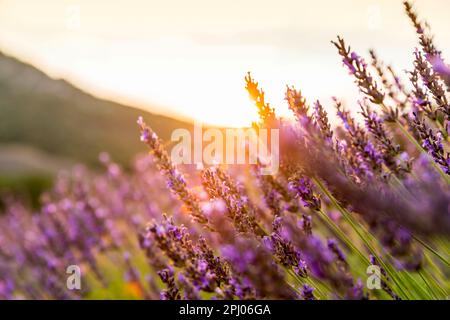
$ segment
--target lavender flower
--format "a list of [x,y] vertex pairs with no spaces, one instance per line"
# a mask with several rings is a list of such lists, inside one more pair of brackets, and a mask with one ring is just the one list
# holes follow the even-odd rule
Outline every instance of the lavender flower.
[[313,293],[314,292],[314,288],[306,284],[304,284],[301,291],[301,294],[304,300],[315,300]]
[[161,292],[161,299],[164,300],[177,300],[181,299],[180,291],[175,282],[174,272],[173,268],[167,268],[157,272],[161,280],[165,285],[166,283],[167,288]]
[[413,98],[413,105],[415,112],[424,112],[431,120],[435,121],[437,118],[437,111],[432,105],[429,99],[427,90],[422,87],[419,82],[419,78],[420,76],[418,71],[416,68],[410,72],[410,80],[413,87],[413,92],[412,90]]
[[264,125],[269,127],[273,126],[276,120],[274,109],[270,107],[269,103],[265,102],[265,95],[263,90],[259,89],[259,85],[251,76],[249,72],[245,78],[246,85],[246,89],[249,94],[250,98],[254,101],[257,108],[261,120]]
[[403,2],[405,10],[407,15],[410,19],[414,26],[419,37],[419,41],[421,46],[423,50],[427,55],[427,59],[431,59],[434,57],[440,57],[441,53],[435,46],[432,36],[426,34],[426,28],[427,24],[419,21],[417,15],[412,8],[412,4],[408,1]]
[[421,53],[416,50],[415,55],[415,59],[414,63],[415,69],[420,75],[424,84],[432,95],[437,105],[437,109],[446,115],[447,119],[450,115],[450,106],[446,96],[446,93],[438,75],[433,71],[428,61],[424,60]]
[[315,124],[319,128],[324,140],[330,143],[332,142],[333,134],[330,123],[329,123],[327,114],[320,102],[317,100],[314,104],[314,113],[313,115]]
[[399,175],[410,171],[410,163],[400,163],[396,160],[400,153],[400,146],[394,143],[392,139],[389,135],[380,117],[366,104],[362,102],[360,104],[365,123],[368,130],[372,135],[375,139],[376,142],[380,147],[383,159],[385,165],[396,174]]
[[260,233],[259,229],[255,221],[255,212],[248,200],[247,196],[242,194],[238,187],[225,172],[218,168],[209,168],[211,169],[204,170],[202,175],[203,185],[208,194],[212,199],[219,198],[223,199],[227,207],[229,217],[234,223],[238,232],[243,232]]
[[354,76],[359,89],[365,94],[369,97],[370,101],[376,104],[382,104],[384,100],[384,95],[378,87],[376,83],[370,74],[367,69],[367,65],[361,57],[356,53],[351,51],[350,47],[347,47],[344,41],[340,36],[336,42],[332,41],[342,58],[343,63],[348,69],[350,74]]
[[438,132],[436,135],[431,128],[429,128],[423,119],[420,119],[418,115],[414,113],[414,118],[412,122],[414,128],[418,133],[422,142],[422,146],[432,157],[436,163],[440,165],[446,174],[450,174],[450,158],[449,153],[444,151],[442,140],[442,133]]
[[296,298],[296,293],[286,282],[282,271],[278,266],[271,261],[269,252],[262,247],[253,239],[244,237],[236,237],[231,243],[222,247],[221,252],[225,258],[236,271],[246,277],[256,289],[258,293],[261,297],[276,299],[291,299]]
[[270,236],[263,237],[263,243],[267,249],[273,253],[278,263],[285,267],[293,269],[295,273],[301,277],[307,277],[308,273],[306,264],[302,258],[301,253],[293,245],[290,241],[283,238],[282,234],[280,234],[281,230],[281,224],[282,220],[281,217],[276,217],[273,223],[273,231]]
[[299,122],[302,124],[310,123],[312,118],[308,115],[309,107],[304,96],[302,95],[301,91],[297,90],[293,87],[287,87],[285,97],[286,100],[290,109],[294,114]]
[[301,201],[304,206],[312,209],[313,210],[320,210],[321,205],[320,198],[315,194],[313,192],[312,184],[309,179],[304,176],[298,177],[291,177],[289,183],[289,187],[296,195]]
[[355,161],[360,162],[358,163],[365,162],[369,166],[369,170],[364,168],[367,176],[371,178],[373,170],[376,173],[380,173],[382,169],[383,158],[377,149],[373,145],[368,138],[366,133],[356,122],[351,116],[349,112],[342,109],[341,105],[337,103],[337,114],[343,123],[350,140],[353,149],[357,152],[356,156],[360,158]]
[[154,158],[160,170],[163,172],[167,179],[169,188],[184,202],[192,216],[195,220],[202,224],[207,224],[208,220],[199,206],[198,201],[188,189],[184,177],[174,166],[171,162],[166,151],[163,147],[161,142],[155,133],[144,123],[142,118],[140,117],[137,122],[141,131],[141,141],[147,144],[153,152]]

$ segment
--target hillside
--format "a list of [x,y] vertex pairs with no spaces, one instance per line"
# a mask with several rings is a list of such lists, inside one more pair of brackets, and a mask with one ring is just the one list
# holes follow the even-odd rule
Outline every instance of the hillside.
[[[64,80],[53,79],[38,69],[0,52],[0,196],[5,193],[17,195],[34,206],[38,205],[40,193],[49,188],[56,173],[63,169],[68,169],[78,162],[92,167],[99,166],[98,156],[101,151],[107,151],[114,160],[125,166],[129,165],[134,155],[147,149],[140,141],[136,121],[140,114],[162,138],[169,141],[171,132],[176,128],[191,128],[190,124],[163,116],[157,115],[113,102],[97,98],[81,90]],[[3,206],[0,200],[0,213]]]
[[145,149],[139,139],[136,123],[137,116],[141,115],[163,139],[169,139],[173,129],[183,127],[189,127],[189,124],[166,117],[150,113],[109,101],[99,99],[82,91],[64,80],[54,80],[41,71],[32,66],[0,53],[0,144],[4,143],[24,145],[38,149],[47,154],[89,164],[97,164],[98,154],[102,151],[108,151],[117,162],[128,164],[132,156]]

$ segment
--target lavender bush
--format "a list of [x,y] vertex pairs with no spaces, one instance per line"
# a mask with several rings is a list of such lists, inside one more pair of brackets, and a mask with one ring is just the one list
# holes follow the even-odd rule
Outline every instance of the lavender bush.
[[[105,169],[103,174],[94,173],[81,166],[58,176],[53,189],[42,196],[42,206],[39,212],[32,212],[15,199],[5,198],[6,210],[0,217],[0,299],[78,299],[83,298],[198,299],[446,299],[450,295],[449,264],[450,209],[449,106],[448,99],[450,72],[425,23],[419,20],[410,3],[404,2],[405,9],[416,30],[420,46],[411,53],[414,60],[405,82],[371,50],[368,63],[339,37],[333,42],[344,65],[361,92],[361,99],[358,103],[363,121],[356,120],[351,112],[336,98],[334,107],[341,124],[331,127],[326,110],[319,101],[310,104],[295,87],[287,87],[286,100],[296,119],[293,123],[280,119],[265,99],[264,93],[249,74],[246,78],[246,88],[258,109],[261,121],[254,127],[280,129],[280,169],[277,175],[261,175],[257,165],[204,168],[200,173],[188,167],[182,169],[172,164],[162,141],[142,119],[138,120],[140,139],[150,148],[150,155],[137,157],[132,171],[124,171],[104,153],[99,158]],[[78,264],[82,272],[82,290],[69,290],[66,286],[66,267]],[[367,269],[370,265],[379,271],[379,288],[369,286]]]

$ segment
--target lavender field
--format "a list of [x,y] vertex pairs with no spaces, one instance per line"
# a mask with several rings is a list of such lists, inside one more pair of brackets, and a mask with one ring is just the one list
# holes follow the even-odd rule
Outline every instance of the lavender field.
[[[285,102],[294,117],[288,120],[280,116],[265,97],[264,86],[243,70],[244,86],[260,117],[254,129],[279,129],[279,171],[272,175],[262,174],[263,160],[255,164],[206,166],[200,170],[192,165],[177,165],[172,162],[167,142],[157,136],[146,116],[137,118],[135,141],[141,141],[142,151],[128,167],[116,163],[114,157],[105,152],[99,155],[100,172],[80,164],[59,173],[52,186],[41,195],[39,209],[34,209],[15,195],[2,194],[4,206],[0,215],[0,299],[287,299],[310,300],[344,299],[441,300],[450,298],[450,68],[435,43],[429,25],[418,16],[409,1],[405,1],[404,10],[417,36],[417,48],[405,48],[413,59],[408,70],[398,70],[382,61],[382,52],[370,51],[365,58],[352,50],[349,43],[339,36],[330,43],[336,50],[336,62],[352,78],[360,93],[360,99],[349,106],[334,97],[333,115],[327,113],[320,101],[309,101],[302,94],[301,88],[286,87]],[[336,115],[338,122],[329,120]]]

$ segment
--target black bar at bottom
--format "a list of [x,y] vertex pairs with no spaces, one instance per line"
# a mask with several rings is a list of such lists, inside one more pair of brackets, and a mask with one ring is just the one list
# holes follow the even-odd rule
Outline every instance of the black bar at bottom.
[[331,315],[333,319],[340,318],[348,319],[353,318],[364,319],[371,315],[379,318],[400,311],[403,319],[412,314],[416,317],[431,316],[431,314],[439,314],[441,308],[444,315],[450,305],[447,301],[266,301],[132,301],[90,301],[0,301],[0,313],[7,311],[16,316],[26,313],[34,316],[43,315],[65,320],[67,314],[71,318],[78,317],[83,320],[87,317],[97,317],[130,320],[135,317],[140,320],[149,319],[279,319],[302,319],[309,320],[320,316]]

